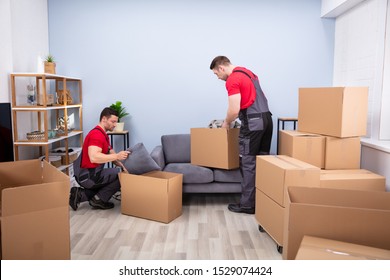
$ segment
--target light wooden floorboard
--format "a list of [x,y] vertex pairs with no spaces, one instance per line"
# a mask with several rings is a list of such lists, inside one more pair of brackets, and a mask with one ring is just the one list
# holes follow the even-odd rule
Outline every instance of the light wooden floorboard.
[[112,200],[115,204],[115,208],[108,210],[94,210],[86,203],[81,204],[77,211],[70,210],[71,238],[71,255],[72,259],[110,260],[114,259],[155,260],[226,260],[265,259],[280,260],[281,256],[277,251],[277,245],[268,234],[259,232],[254,215],[232,213],[227,208],[228,203],[238,202],[239,196],[235,194],[192,194],[183,196],[183,214],[171,223],[167,224],[120,214],[120,201]]

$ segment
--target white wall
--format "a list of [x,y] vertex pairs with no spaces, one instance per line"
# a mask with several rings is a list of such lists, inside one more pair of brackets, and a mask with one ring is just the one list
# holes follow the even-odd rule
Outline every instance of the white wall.
[[334,75],[333,86],[369,86],[369,97],[367,125],[367,137],[372,137],[377,138],[379,125],[383,75],[383,66],[385,27],[384,23],[386,18],[386,4],[387,0],[367,0],[340,16],[336,18],[335,39],[334,68]]
[[[57,69],[60,74],[82,77],[83,81],[84,105],[84,128],[87,132],[97,123],[100,110],[117,100],[122,100],[132,116],[127,122],[126,128],[130,130],[130,145],[143,141],[148,150],[159,144],[161,135],[173,133],[189,133],[191,127],[205,127],[213,119],[225,117],[227,103],[227,97],[224,83],[216,78],[209,69],[210,62],[217,55],[227,55],[235,65],[246,66],[258,74],[262,87],[268,98],[275,122],[278,117],[297,117],[298,87],[330,86],[332,82],[333,60],[334,20],[320,18],[321,0],[284,0],[268,1],[246,0],[239,1],[221,0],[208,1],[204,0],[129,1],[117,0],[110,1],[100,0],[49,0],[49,20],[50,50],[57,59]],[[273,141],[272,152],[276,152],[276,130]]]
[[8,0],[0,0],[0,34],[1,38],[0,43],[1,50],[0,55],[0,77],[1,81],[0,88],[0,100],[6,102],[10,102],[9,75],[12,72],[36,72],[37,68],[37,57],[39,54],[43,55],[47,54],[49,49],[48,26],[47,0],[20,0],[16,1]]
[[[11,102],[10,81],[9,75],[13,72],[36,72],[37,68],[37,56],[47,54],[49,49],[48,26],[48,19],[47,0],[19,0],[15,1],[9,0],[0,0],[0,61],[0,102]],[[27,131],[34,121],[34,116],[30,116],[25,121],[17,122],[21,131]],[[20,148],[21,159],[28,158],[35,156],[35,152],[30,149]],[[21,96],[25,93],[20,92]]]
[[382,101],[380,113],[380,126],[379,139],[384,140],[390,140],[390,4],[388,0],[387,13],[386,35],[385,48],[384,71],[383,77],[384,77],[383,83],[382,96]]
[[11,13],[10,0],[0,0],[0,50],[1,48],[0,55],[0,102],[10,102],[9,89],[9,74],[12,70],[13,65],[12,62],[12,43],[11,20]]
[[362,150],[361,167],[385,176],[387,180],[386,187],[390,191],[390,145],[389,141],[379,141],[380,137],[381,129],[389,129],[390,121],[387,121],[388,125],[381,128],[381,122],[386,121],[383,114],[383,109],[389,110],[389,104],[384,97],[390,95],[385,86],[386,77],[384,74],[384,69],[389,71],[390,69],[385,68],[385,51],[386,47],[385,43],[386,33],[390,36],[390,30],[386,30],[386,15],[389,11],[388,0],[367,0],[347,11],[336,18],[335,35],[334,68],[334,86],[369,86],[369,108],[367,122],[368,131],[367,138],[362,138]]

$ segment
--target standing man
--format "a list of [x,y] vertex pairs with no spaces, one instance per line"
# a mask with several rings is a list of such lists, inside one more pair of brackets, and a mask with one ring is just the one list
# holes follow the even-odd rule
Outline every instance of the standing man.
[[249,70],[243,67],[237,67],[231,64],[230,60],[224,56],[216,56],[211,63],[210,68],[219,79],[226,81],[226,87],[228,94],[228,105],[227,114],[222,127],[229,129],[231,123],[238,117],[241,122],[239,138],[240,164],[240,168],[243,179],[242,184],[242,192],[240,202],[236,204],[229,204],[228,209],[233,212],[251,214],[255,214],[255,191],[256,155],[269,155],[272,137],[273,127],[272,115],[268,107],[268,102],[260,86],[259,81],[257,76]]
[[115,152],[110,145],[109,138],[106,132],[114,130],[118,121],[118,113],[114,110],[108,107],[103,109],[100,115],[100,121],[98,125],[89,132],[85,139],[81,154],[74,163],[74,173],[76,180],[81,187],[72,187],[70,191],[70,198],[69,203],[72,209],[76,211],[80,203],[88,200],[91,207],[99,209],[110,209],[114,207],[113,203],[109,201],[113,194],[120,190],[120,185],[118,175],[121,169],[115,168],[104,168],[105,163],[112,162],[122,168],[125,172],[126,170],[120,161],[126,159],[130,153],[127,151]]

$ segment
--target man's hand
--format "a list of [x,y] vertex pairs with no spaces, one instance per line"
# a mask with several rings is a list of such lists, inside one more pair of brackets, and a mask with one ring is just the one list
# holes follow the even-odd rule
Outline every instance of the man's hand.
[[128,151],[122,151],[116,154],[117,158],[116,160],[120,161],[123,160],[127,159],[127,158],[130,154],[132,152]]
[[227,123],[226,120],[224,120],[221,127],[224,128],[226,128],[228,131],[230,128],[230,123]]

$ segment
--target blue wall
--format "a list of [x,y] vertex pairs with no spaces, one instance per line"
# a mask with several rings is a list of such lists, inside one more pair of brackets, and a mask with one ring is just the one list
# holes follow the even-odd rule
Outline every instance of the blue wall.
[[143,141],[149,151],[160,144],[160,135],[175,133],[189,133],[191,127],[205,127],[213,119],[223,119],[226,113],[227,97],[224,82],[218,80],[209,69],[210,62],[216,55],[227,55],[235,65],[248,67],[259,76],[262,88],[267,96],[274,119],[275,130],[272,148],[272,154],[276,152],[276,118],[281,117],[297,117],[298,87],[332,86],[333,65],[334,21],[320,18],[321,0],[316,0],[239,0],[142,0],[49,0],[49,29],[50,51],[57,59],[57,73],[83,78],[84,126],[85,133],[97,124],[101,109],[118,100],[123,101],[132,118],[125,118],[126,128],[130,130],[130,145]]

